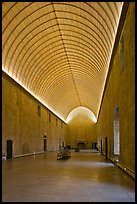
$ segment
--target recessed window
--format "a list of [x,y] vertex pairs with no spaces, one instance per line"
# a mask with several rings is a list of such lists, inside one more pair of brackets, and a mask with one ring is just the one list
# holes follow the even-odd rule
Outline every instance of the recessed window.
[[41,109],[40,105],[39,104],[37,108],[38,114],[38,116],[41,116]]
[[63,128],[63,124],[61,120],[61,128]]

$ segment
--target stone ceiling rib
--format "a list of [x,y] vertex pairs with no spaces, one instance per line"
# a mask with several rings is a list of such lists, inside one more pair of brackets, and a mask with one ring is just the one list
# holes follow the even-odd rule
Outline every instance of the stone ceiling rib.
[[65,121],[70,111],[79,106],[84,106],[88,108],[98,117],[99,110],[109,66],[111,56],[117,31],[119,20],[123,4],[122,2],[15,2],[3,2],[2,7],[2,69],[24,87],[32,93],[46,105],[47,104],[53,111],[61,116]]
[[66,51],[66,47],[64,43],[62,32],[62,29],[61,31],[60,26],[58,20],[57,12],[55,10],[55,5],[52,3],[54,14],[55,12],[55,16],[59,30],[60,34],[64,49],[64,52],[66,56],[69,66],[69,67],[71,74],[73,82],[74,87],[76,92],[77,98],[78,96],[79,106],[81,106],[81,104],[78,91],[77,90],[77,86],[75,82],[75,81],[71,68],[69,61],[68,52]]

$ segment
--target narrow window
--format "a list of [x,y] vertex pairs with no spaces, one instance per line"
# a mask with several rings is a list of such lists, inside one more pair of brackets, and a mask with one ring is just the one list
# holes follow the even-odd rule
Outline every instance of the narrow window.
[[37,108],[38,112],[38,116],[41,116],[41,108],[39,104],[38,106],[38,110]]
[[120,148],[120,140],[119,125],[119,108],[117,108],[119,107],[115,108],[114,117],[114,159],[118,161],[119,160]]
[[61,120],[61,128],[63,128],[63,124]]

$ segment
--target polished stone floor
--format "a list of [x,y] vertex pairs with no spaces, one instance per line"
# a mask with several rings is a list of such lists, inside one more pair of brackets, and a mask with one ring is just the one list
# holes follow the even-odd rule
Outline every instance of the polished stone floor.
[[42,154],[11,159],[2,161],[2,202],[135,202],[135,181],[128,175],[110,162],[106,160],[104,156],[99,153],[87,152],[76,152],[72,151],[70,159],[64,160],[57,160],[57,152],[46,152]]

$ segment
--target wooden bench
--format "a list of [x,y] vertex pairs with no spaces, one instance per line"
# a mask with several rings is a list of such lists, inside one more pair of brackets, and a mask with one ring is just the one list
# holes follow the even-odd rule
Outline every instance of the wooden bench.
[[57,154],[57,160],[62,159],[66,159],[70,157],[71,157],[71,153],[69,149],[65,148],[67,149],[63,149],[59,150],[59,152]]

